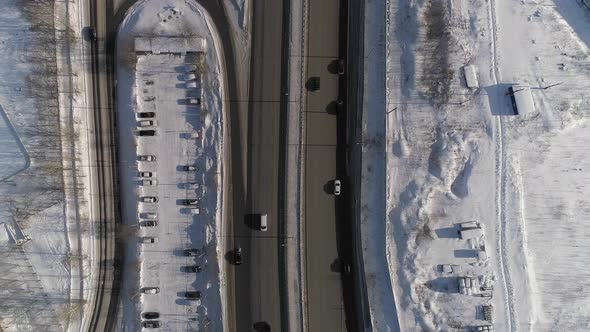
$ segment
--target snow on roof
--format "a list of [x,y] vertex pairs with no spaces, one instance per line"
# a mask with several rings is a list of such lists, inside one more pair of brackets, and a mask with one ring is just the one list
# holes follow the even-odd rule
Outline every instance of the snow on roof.
[[526,86],[514,85],[512,87],[514,100],[516,105],[516,111],[518,115],[524,115],[532,113],[535,111],[535,108],[531,92],[530,87]]
[[479,84],[476,71],[476,67],[473,65],[468,65],[464,67],[464,73],[467,87],[472,88],[478,88]]
[[460,238],[462,239],[466,239],[475,238],[479,237],[483,235],[483,232],[481,228],[471,228],[469,229],[461,229],[460,232]]
[[170,53],[176,53],[185,54],[188,52],[200,52],[202,53],[206,52],[206,42],[204,38],[198,37],[136,37],[134,41],[135,52],[150,52],[155,54]]

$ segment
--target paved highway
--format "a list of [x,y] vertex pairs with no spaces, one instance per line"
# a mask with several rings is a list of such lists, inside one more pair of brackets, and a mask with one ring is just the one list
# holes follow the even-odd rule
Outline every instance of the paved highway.
[[[337,207],[344,207],[340,202],[344,196],[333,195],[333,181],[343,172],[338,172],[338,135],[339,121],[344,121],[346,114],[340,114],[334,103],[340,98],[339,84],[341,77],[337,73],[337,62],[340,57],[340,0],[311,0],[309,10],[308,61],[307,78],[320,77],[320,91],[309,91],[306,105],[305,188],[305,226],[304,233],[306,245],[305,251],[308,316],[307,320],[309,331],[346,331],[346,324],[341,277],[342,268],[337,233],[341,231],[342,215],[337,214]],[[346,180],[342,179],[344,195],[348,189]]]
[[[247,125],[242,124],[241,128],[247,128],[245,196],[244,216],[234,212],[234,243],[244,248],[245,264],[235,268],[236,316],[236,331],[252,331],[254,324],[264,322],[270,325],[273,330],[281,330],[278,253],[280,217],[278,211],[279,183],[279,164],[281,80],[281,60],[283,23],[282,18],[283,5],[281,1],[253,1],[253,21],[252,60],[250,70],[250,94],[248,98],[247,116],[242,116],[241,121],[247,120]],[[254,229],[245,216],[254,213],[268,213],[268,231],[264,233]]]

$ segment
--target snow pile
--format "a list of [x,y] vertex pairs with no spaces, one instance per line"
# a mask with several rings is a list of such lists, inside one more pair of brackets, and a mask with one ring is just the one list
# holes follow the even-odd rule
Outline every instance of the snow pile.
[[[590,107],[586,94],[590,85],[590,68],[588,64],[588,15],[579,14],[585,9],[577,2],[554,0],[554,6],[537,2],[431,0],[422,2],[396,1],[389,2],[389,24],[387,30],[387,257],[401,330],[448,330],[490,325],[499,331],[534,330],[557,330],[582,331],[589,323],[590,301],[582,290],[587,282],[590,258],[587,254],[585,218],[588,214],[588,154],[582,144],[589,141],[588,118]],[[514,117],[508,88],[514,84],[531,87],[535,112]],[[470,239],[459,238],[460,224],[477,220],[484,234]],[[467,88],[462,68],[470,64],[476,68],[480,88]],[[475,281],[478,286],[467,292],[466,280]]]
[[[222,305],[223,291],[221,261],[223,244],[220,236],[222,224],[224,172],[223,151],[225,93],[221,43],[207,13],[193,1],[152,0],[138,2],[129,12],[119,29],[117,45],[118,114],[123,222],[129,232],[126,243],[127,248],[123,290],[123,325],[130,330],[138,330],[142,311],[159,311],[162,328],[171,330],[188,329],[222,329],[224,325]],[[161,49],[173,49],[176,42],[165,45],[166,37],[186,37],[195,40],[205,39],[206,53],[179,52],[169,53],[134,52],[135,37],[157,38]],[[155,136],[137,136],[137,127],[142,120],[152,121],[146,129],[155,131]],[[135,228],[142,225],[144,213],[156,213],[158,226]],[[142,180],[137,171],[153,173],[148,178],[157,181],[156,185],[148,186]],[[185,291],[200,291],[202,297],[196,301],[185,299]],[[143,294],[142,287],[159,287],[159,294]],[[137,161],[139,155],[154,155],[156,161]],[[141,197],[158,197],[158,203],[142,203]],[[199,254],[191,257],[185,255],[184,249],[199,249]],[[155,112],[155,117],[139,118],[137,112]],[[183,199],[196,199],[196,206],[184,206]],[[191,267],[199,265],[202,271],[196,273],[191,271]],[[194,166],[195,170],[185,171],[182,166]],[[154,238],[157,243],[144,243],[148,238]]]

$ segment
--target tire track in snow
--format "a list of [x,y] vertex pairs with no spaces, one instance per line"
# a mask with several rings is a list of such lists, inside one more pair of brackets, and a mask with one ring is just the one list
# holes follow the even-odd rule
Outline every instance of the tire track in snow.
[[[514,293],[509,271],[506,244],[506,228],[507,220],[505,212],[506,200],[506,185],[505,166],[506,154],[504,145],[503,124],[503,119],[501,114],[496,116],[495,122],[496,166],[496,215],[498,223],[497,251],[500,262],[500,271],[502,278],[505,299],[504,300],[507,313],[508,311],[507,331],[517,331],[516,316],[514,307]],[[497,87],[496,92],[496,99],[501,100],[501,92],[498,86],[498,78],[500,77],[497,53],[497,31],[496,0],[489,0],[489,14],[491,22],[492,65],[493,65],[492,78]]]

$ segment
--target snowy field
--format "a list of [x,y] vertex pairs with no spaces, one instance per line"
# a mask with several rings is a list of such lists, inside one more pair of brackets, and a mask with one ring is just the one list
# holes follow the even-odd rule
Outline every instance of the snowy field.
[[[0,17],[0,73],[3,78],[0,84],[0,232],[0,269],[2,276],[0,283],[0,331],[50,331],[79,330],[88,289],[89,263],[87,248],[92,229],[87,224],[88,214],[85,210],[88,198],[84,176],[86,171],[79,138],[80,128],[85,122],[79,118],[87,113],[84,107],[83,88],[79,87],[80,78],[73,78],[68,89],[64,89],[63,81],[69,80],[68,63],[82,70],[84,63],[79,56],[83,46],[75,10],[78,1],[68,2],[72,16],[66,15],[65,4],[54,5],[52,1],[7,1],[2,2]],[[77,106],[70,107],[62,102],[67,99]],[[63,52],[71,52],[69,57]]]
[[[224,87],[220,44],[210,19],[200,6],[191,1],[150,0],[140,2],[134,6],[120,27],[117,44],[118,113],[121,181],[123,214],[128,249],[124,271],[123,300],[123,329],[138,330],[142,312],[159,312],[163,330],[223,330],[222,304],[223,288],[219,257],[223,257],[220,240],[223,201],[222,190],[223,183]],[[205,53],[134,53],[134,37],[200,37],[206,42]],[[153,137],[136,135],[139,120],[155,121],[148,129],[156,131]],[[200,291],[200,300],[186,300],[184,291]],[[146,294],[141,291],[145,287],[159,287],[159,294]],[[195,257],[184,256],[184,249],[197,249],[201,252]],[[155,117],[144,119],[138,118],[138,112],[155,112]],[[146,196],[158,197],[158,203],[146,203],[139,201]],[[199,203],[190,207],[182,205],[183,199],[196,199]],[[156,161],[138,161],[139,155],[152,155]],[[156,227],[143,227],[145,220],[158,220]],[[191,104],[188,98],[201,98],[201,105]],[[140,177],[138,172],[152,172],[151,177]],[[141,243],[146,238],[156,238],[156,243]],[[142,181],[147,179],[158,181],[151,186]],[[197,273],[189,270],[198,265],[202,271]],[[185,171],[182,166],[194,166],[195,170]],[[154,213],[155,217],[142,218],[148,213]]]
[[[588,45],[590,41],[590,12],[577,0],[534,1],[400,0],[389,2],[386,41],[387,87],[386,138],[374,137],[374,143],[384,142],[387,159],[386,188],[387,217],[385,223],[370,230],[385,231],[392,291],[384,296],[382,280],[375,281],[378,288],[370,295],[395,299],[395,309],[385,306],[371,308],[375,326],[391,328],[396,323],[376,322],[376,317],[388,317],[397,310],[397,319],[402,330],[466,331],[478,326],[492,325],[496,331],[586,331],[590,321],[590,298],[586,292],[590,261],[587,240],[589,169],[590,158],[586,146],[590,139],[588,127],[590,72]],[[533,104],[527,113],[523,107],[516,116],[507,90],[513,83],[526,88],[532,95]],[[466,87],[465,65],[474,65],[478,86]],[[374,260],[368,259],[368,270],[378,270]],[[372,303],[387,303],[387,300],[373,298]]]

